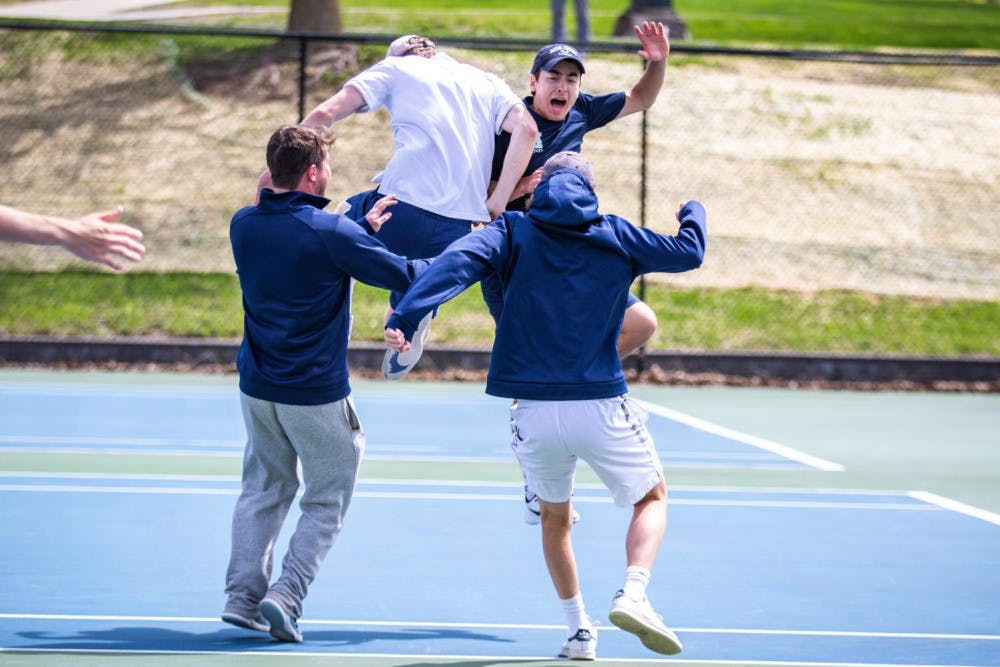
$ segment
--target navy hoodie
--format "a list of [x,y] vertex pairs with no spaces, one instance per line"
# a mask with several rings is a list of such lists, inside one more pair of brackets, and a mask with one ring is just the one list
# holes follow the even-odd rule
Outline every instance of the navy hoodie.
[[587,180],[575,169],[560,169],[538,185],[529,212],[506,212],[492,224],[453,243],[410,288],[385,326],[401,329],[410,341],[418,322],[428,312],[496,270],[504,286],[504,302],[493,347],[486,392],[494,396],[541,400],[572,400],[605,398],[623,395],[628,390],[616,348],[630,286],[638,275],[651,272],[681,272],[701,266],[706,243],[705,208],[694,200],[681,207],[679,233],[673,237],[637,227],[620,217],[599,214],[597,197]]
[[230,239],[243,296],[244,336],[237,358],[241,392],[256,398],[293,405],[316,405],[340,400],[350,394],[347,349],[350,326],[351,278],[388,290],[404,291],[428,262],[424,260],[409,261],[388,251],[381,243],[348,217],[321,211],[329,202],[327,198],[298,191],[279,193],[264,188],[258,205],[243,208],[231,218]]

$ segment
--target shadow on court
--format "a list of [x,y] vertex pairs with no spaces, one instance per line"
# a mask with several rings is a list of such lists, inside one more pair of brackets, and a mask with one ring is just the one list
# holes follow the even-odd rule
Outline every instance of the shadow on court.
[[[299,645],[275,641],[266,633],[252,633],[224,628],[208,633],[197,633],[150,627],[122,627],[102,630],[91,630],[68,634],[60,634],[41,631],[21,632],[17,635],[32,642],[31,649],[40,649],[127,651],[200,651],[221,650],[232,651],[249,650],[258,651],[269,647],[284,650],[293,649]],[[358,646],[377,641],[435,641],[469,640],[502,643],[514,643],[514,639],[455,629],[414,629],[400,631],[304,630],[309,648]],[[485,665],[494,663],[471,662],[467,665]]]

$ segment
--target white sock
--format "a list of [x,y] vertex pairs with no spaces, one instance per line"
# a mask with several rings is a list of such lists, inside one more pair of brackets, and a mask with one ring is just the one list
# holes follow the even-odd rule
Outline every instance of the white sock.
[[641,601],[646,598],[646,590],[649,583],[651,574],[650,571],[640,566],[628,566],[626,570],[626,576],[623,588],[624,593],[633,599]]
[[579,593],[575,596],[568,599],[559,599],[565,615],[569,632],[569,637],[573,637],[579,629],[583,628],[590,629],[590,621],[586,614],[582,594]]

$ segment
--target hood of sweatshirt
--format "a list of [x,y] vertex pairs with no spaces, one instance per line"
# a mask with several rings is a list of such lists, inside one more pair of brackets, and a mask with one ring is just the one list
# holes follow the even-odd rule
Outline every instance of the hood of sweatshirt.
[[598,202],[596,194],[587,179],[577,170],[568,168],[554,171],[550,177],[539,183],[534,192],[534,197],[528,216],[536,225],[566,228],[579,228],[591,225],[602,218],[598,210]]

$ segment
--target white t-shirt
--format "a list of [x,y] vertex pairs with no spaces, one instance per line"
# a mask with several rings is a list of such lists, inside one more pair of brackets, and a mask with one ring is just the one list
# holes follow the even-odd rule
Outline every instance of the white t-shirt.
[[396,195],[401,200],[436,214],[471,221],[489,221],[485,205],[495,138],[510,107],[523,103],[502,79],[470,65],[459,63],[445,54],[440,53],[429,59],[416,56],[388,57],[345,83],[356,88],[367,104],[360,112],[372,112],[384,106],[390,114],[394,138],[394,152],[381,177],[380,193]]

